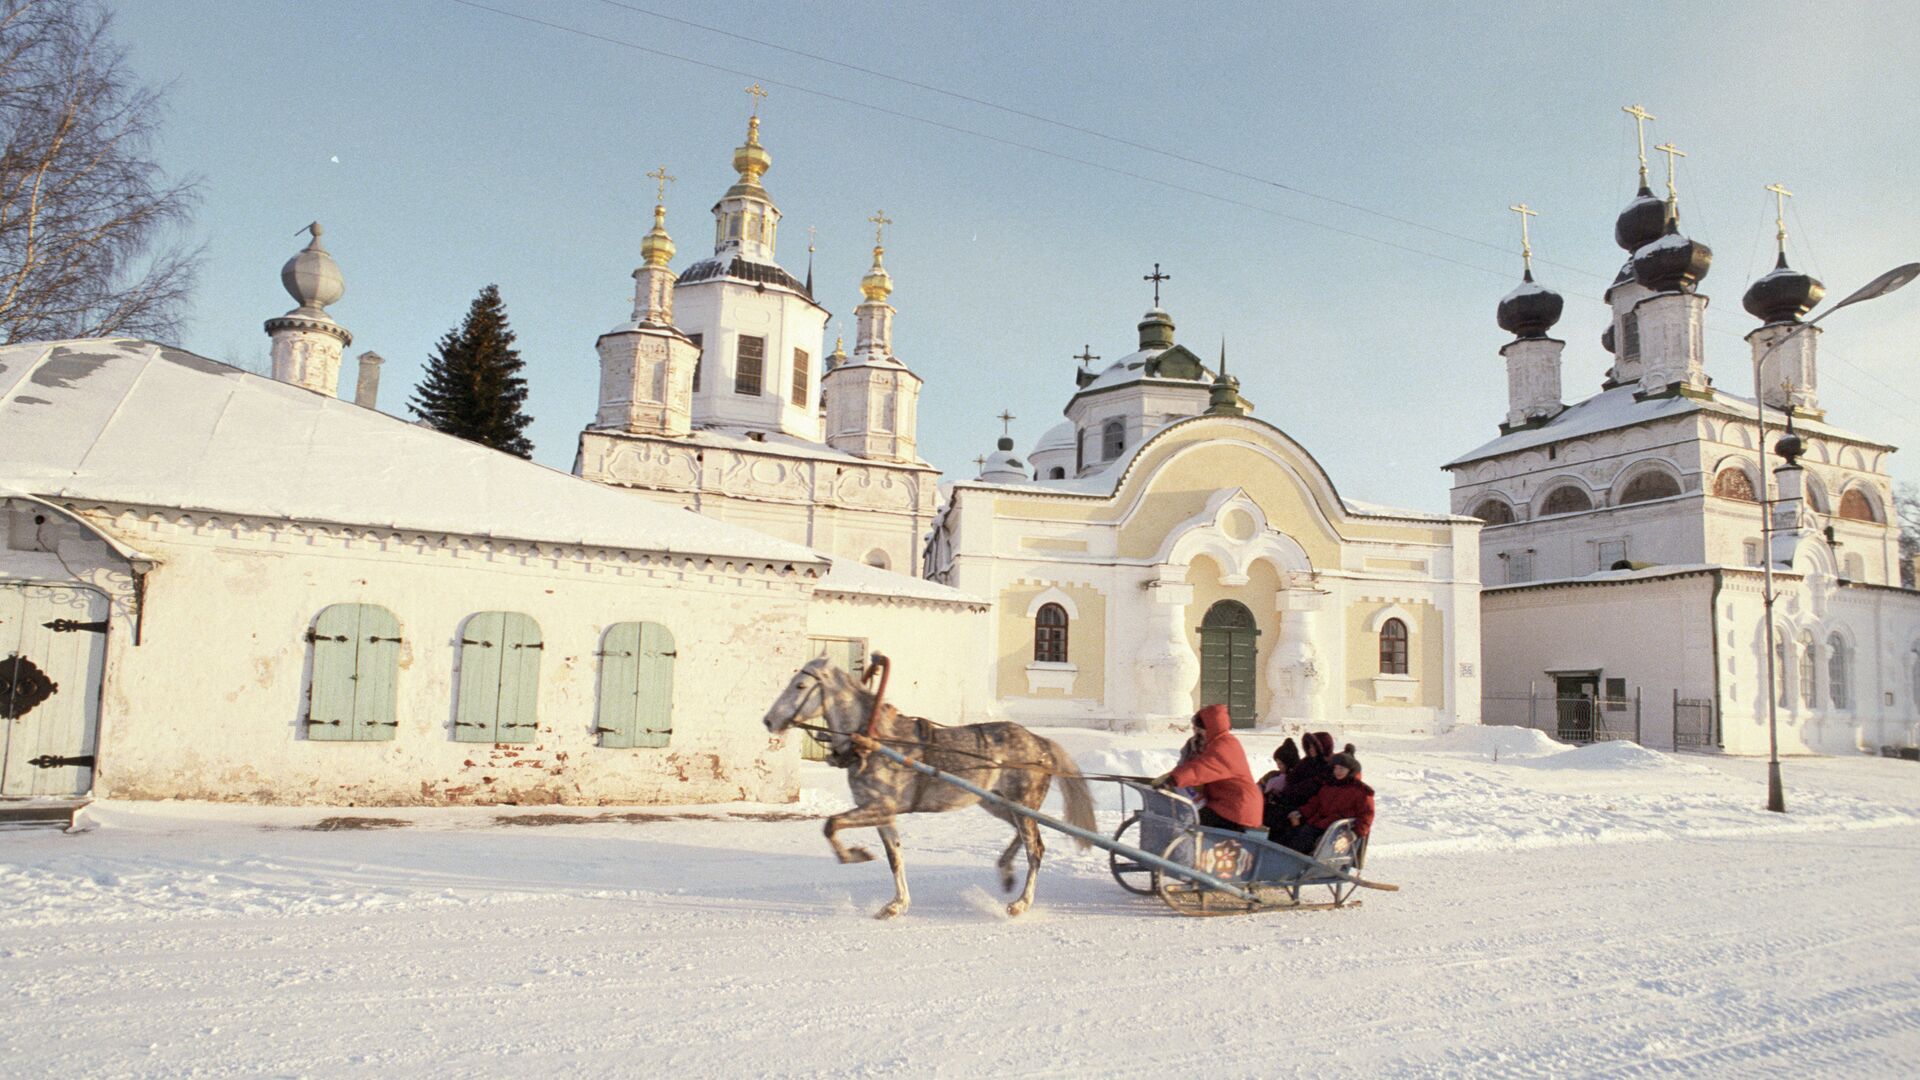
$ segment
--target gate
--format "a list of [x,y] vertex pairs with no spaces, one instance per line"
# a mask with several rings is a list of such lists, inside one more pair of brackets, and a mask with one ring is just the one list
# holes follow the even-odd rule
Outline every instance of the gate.
[[0,583],[0,746],[0,795],[11,797],[67,797],[87,794],[92,789],[109,608],[107,597],[90,588],[75,585]]
[[1673,700],[1673,745],[1675,750],[1708,750],[1719,746],[1719,734],[1715,720],[1714,702],[1710,699],[1681,698],[1675,689]]
[[1241,603],[1223,599],[1210,607],[1199,630],[1201,641],[1201,704],[1227,704],[1233,728],[1251,728],[1255,722],[1256,682],[1256,640],[1259,633],[1252,613]]

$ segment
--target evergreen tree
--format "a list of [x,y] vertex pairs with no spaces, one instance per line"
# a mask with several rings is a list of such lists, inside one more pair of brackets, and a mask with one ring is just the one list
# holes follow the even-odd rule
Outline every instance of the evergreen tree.
[[477,295],[460,327],[446,333],[409,405],[413,412],[435,429],[525,458],[531,457],[532,445],[523,433],[532,418],[523,411],[528,386],[521,374],[522,364],[497,286],[489,284]]

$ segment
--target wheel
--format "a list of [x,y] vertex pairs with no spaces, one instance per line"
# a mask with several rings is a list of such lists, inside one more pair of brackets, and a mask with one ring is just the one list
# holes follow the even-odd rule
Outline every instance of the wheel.
[[[1151,868],[1116,851],[1110,850],[1109,858],[1111,875],[1122,888],[1137,895],[1152,895],[1155,890]],[[1138,847],[1137,838],[1139,831],[1141,812],[1136,812],[1123,821],[1113,836],[1114,841]],[[1130,841],[1126,838],[1130,829],[1135,833],[1136,841]]]

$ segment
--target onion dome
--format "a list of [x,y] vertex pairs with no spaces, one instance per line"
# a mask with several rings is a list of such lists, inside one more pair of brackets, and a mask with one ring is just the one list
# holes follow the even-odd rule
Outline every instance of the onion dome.
[[649,266],[664,267],[671,261],[676,249],[664,225],[664,204],[656,204],[653,227],[643,239],[641,247],[644,263]]
[[1523,272],[1523,282],[1499,302],[1497,309],[1497,321],[1501,328],[1520,338],[1542,338],[1561,317],[1565,303],[1560,294],[1536,284],[1529,269]]
[[825,360],[825,371],[831,371],[846,364],[848,360],[847,355],[844,350],[844,335],[837,335],[834,350]]
[[1805,442],[1794,430],[1792,424],[1793,415],[1789,410],[1787,427],[1783,437],[1775,443],[1775,453],[1786,461],[1789,466],[1797,465],[1798,458],[1805,453]]
[[283,286],[296,302],[299,310],[311,314],[323,314],[323,309],[341,298],[344,293],[344,281],[339,268],[321,242],[322,226],[316,222],[306,227],[312,236],[311,242],[284,265],[281,274]]
[[1611,355],[1617,353],[1614,331],[1614,326],[1610,323],[1601,336],[1600,342],[1604,350]]
[[998,439],[996,451],[985,457],[979,478],[991,482],[1020,482],[1028,480],[1025,463],[1014,453],[1014,440],[1009,436],[1003,436]]
[[735,150],[732,163],[739,175],[738,185],[756,188],[760,186],[760,179],[769,168],[771,161],[770,154],[760,145],[758,115],[750,118],[746,142]]
[[1706,276],[1712,262],[1712,250],[1704,243],[1690,239],[1679,232],[1677,205],[1670,210],[1664,233],[1657,239],[1639,249],[1632,258],[1635,280],[1642,286],[1656,293],[1693,292],[1698,282]]
[[1173,346],[1175,325],[1169,314],[1163,310],[1156,307],[1147,311],[1138,325],[1139,339],[1140,350],[1166,349]]
[[1616,219],[1615,228],[1616,243],[1630,254],[1659,238],[1665,229],[1666,203],[1653,195],[1643,179],[1637,193]]
[[1825,294],[1824,284],[1809,275],[1790,268],[1782,251],[1774,269],[1754,282],[1743,296],[1743,307],[1765,323],[1794,322],[1819,303]]
[[861,280],[861,290],[867,301],[882,303],[886,302],[893,288],[890,276],[883,264],[883,248],[877,244],[873,250],[873,263],[869,271]]

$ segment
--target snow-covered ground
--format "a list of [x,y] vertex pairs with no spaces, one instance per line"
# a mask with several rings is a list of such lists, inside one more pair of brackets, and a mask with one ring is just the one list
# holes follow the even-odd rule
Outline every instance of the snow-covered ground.
[[[560,809],[305,810],[175,804],[95,804],[78,832],[0,832],[0,1073],[10,1075],[429,1075],[1375,1075],[1907,1075],[1920,1051],[1920,765],[1872,758],[1789,760],[1789,816],[1762,811],[1763,763],[1655,754],[1627,744],[1566,749],[1529,732],[1488,728],[1427,741],[1366,739],[1360,753],[1381,806],[1368,875],[1403,886],[1344,911],[1190,920],[1117,888],[1099,851],[1081,852],[1053,833],[1035,910],[1009,920],[990,864],[1008,835],[978,810],[904,820],[913,910],[888,924],[868,918],[892,893],[884,862],[838,866],[820,836],[818,817],[847,803],[840,774],[810,764],[800,804],[659,810]],[[1089,771],[1152,773],[1172,763],[1171,738],[1070,732],[1060,736]],[[1101,823],[1118,823],[1109,791]]]

